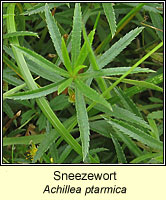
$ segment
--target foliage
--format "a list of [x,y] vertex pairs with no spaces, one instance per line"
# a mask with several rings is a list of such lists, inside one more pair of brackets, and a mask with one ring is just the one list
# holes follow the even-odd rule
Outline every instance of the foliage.
[[[3,59],[4,64],[3,73],[3,158],[9,163],[108,163],[112,164],[119,163],[155,163],[159,164],[163,163],[163,109],[162,100],[163,90],[162,86],[163,64],[163,41],[162,32],[163,22],[162,3],[148,3],[41,3],[3,3],[4,18],[3,27],[4,32],[3,43],[4,54]],[[26,158],[26,151],[31,157]],[[149,18],[145,21],[145,13]]]

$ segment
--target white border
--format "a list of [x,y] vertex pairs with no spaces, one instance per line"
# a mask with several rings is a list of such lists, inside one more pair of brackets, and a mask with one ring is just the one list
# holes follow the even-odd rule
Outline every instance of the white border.
[[[3,50],[2,43],[3,45],[2,37],[3,33],[2,31],[3,27],[3,23],[2,8],[3,8],[2,4],[4,3],[8,3],[21,2],[19,1],[1,1],[1,88],[2,86],[1,93],[1,161],[0,165],[3,166],[165,166],[165,151],[163,153],[163,164],[3,164],[3,160],[2,149],[3,148],[2,143],[3,132],[2,119],[2,103],[3,97],[2,93],[3,89],[2,84],[3,77],[2,76],[2,69],[3,63],[2,58],[3,54]],[[110,2],[117,3],[138,3],[142,2],[151,3],[163,3],[163,12],[165,15],[165,1],[156,1],[158,2],[150,1],[109,1],[47,1],[48,2],[46,3],[60,2],[70,3],[74,3],[78,2],[83,3],[93,2],[100,3],[106,3]],[[164,51],[164,56],[163,54],[164,60],[163,66],[164,82],[163,80],[164,88],[164,117],[163,121],[165,118],[165,66],[165,30],[164,32],[164,47],[163,45]],[[46,1],[20,1],[23,3],[28,3],[30,2],[35,3],[46,2]],[[165,124],[166,123],[163,123],[164,141],[163,146],[165,150]],[[165,29],[165,17],[164,19],[164,31]]]

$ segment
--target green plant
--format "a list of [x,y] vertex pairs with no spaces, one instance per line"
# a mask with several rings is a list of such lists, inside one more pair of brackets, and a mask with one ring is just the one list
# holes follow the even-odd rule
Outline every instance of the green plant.
[[[116,25],[116,19],[113,4],[83,4],[81,7],[80,3],[68,4],[48,3],[50,4],[40,3],[33,6],[29,3],[17,4],[18,8],[21,9],[31,7],[22,15],[25,25],[25,15],[39,14],[41,22],[37,18],[38,26],[44,27],[38,42],[40,46],[35,50],[39,52],[48,31],[51,38],[50,42],[56,50],[56,58],[51,62],[38,53],[32,50],[33,42],[31,41],[25,43],[23,40],[25,36],[31,36],[38,37],[38,34],[31,31],[24,31],[25,27],[21,27],[23,31],[17,31],[15,28],[20,19],[15,20],[15,3],[10,3],[4,6],[6,9],[6,24],[7,32],[4,36],[4,40],[10,42],[4,46],[5,53],[4,58],[4,63],[12,69],[8,73],[8,67],[4,71],[4,80],[15,87],[6,91],[3,95],[5,110],[6,114],[12,116],[13,112],[8,103],[9,99],[13,102],[17,102],[29,108],[24,114],[21,123],[21,128],[17,129],[17,133],[12,133],[6,134],[6,129],[4,129],[4,136],[3,145],[26,144],[39,144],[34,154],[32,152],[32,163],[41,162],[51,163],[52,161],[56,163],[73,162],[98,163],[107,161],[107,156],[102,160],[99,154],[103,155],[115,146],[114,154],[109,155],[109,161],[123,163],[151,162],[150,159],[154,159],[157,162],[162,163],[162,156],[163,146],[157,126],[152,114],[144,117],[130,97],[149,88],[162,94],[163,90],[159,85],[162,81],[162,72],[150,76],[142,81],[124,78],[129,75],[132,77],[142,72],[146,78],[146,73],[154,73],[155,71],[149,68],[137,67],[144,64],[147,58],[155,56],[164,43],[158,41],[150,46],[148,42],[143,48],[147,51],[140,59],[136,59],[135,64],[130,61],[130,67],[113,67],[109,64],[114,61],[127,46],[144,31],[144,27],[137,27],[127,33],[109,47],[109,41],[114,39],[123,28],[137,13],[142,8],[147,9],[148,4],[139,4]],[[92,14],[99,10],[108,21],[108,25],[110,32],[109,38],[103,43],[96,48],[96,53],[91,46],[95,40],[95,34],[97,27],[101,27],[100,14],[95,18]],[[32,119],[37,120],[38,130],[40,131],[44,129],[45,134],[18,137],[14,137],[26,125]],[[102,145],[107,137],[110,143],[102,146],[99,139],[96,144],[92,134],[90,139],[90,129],[94,134],[98,132],[99,136],[103,136]],[[58,7],[63,7],[62,15],[67,15],[63,22],[59,21],[61,17],[61,11],[54,17],[50,11],[51,8]],[[116,86],[120,83],[124,83],[136,85],[125,90]],[[87,35],[86,22],[89,17],[94,25]],[[58,99],[61,113],[58,118],[54,111],[58,109]],[[51,94],[57,90],[57,95],[55,101],[51,98]],[[14,76],[14,72],[25,81],[22,81]],[[43,78],[36,77],[38,82],[33,79],[34,74]],[[132,155],[131,157],[125,152],[127,148]],[[68,90],[69,97],[66,97],[63,93]],[[94,6],[93,11],[89,11],[90,6]],[[63,114],[67,108],[69,114]],[[119,76],[117,79],[111,76]],[[160,15],[156,8],[157,15]],[[68,38],[64,38],[67,33]],[[24,42],[24,47],[20,44]],[[100,51],[100,55],[95,54]],[[22,89],[26,91],[19,92]],[[138,18],[143,16],[137,15]],[[70,20],[66,20],[68,16]],[[107,23],[105,19],[103,23]],[[73,17],[73,22],[70,24]],[[141,48],[136,51],[141,51]],[[59,103],[64,102],[64,105]]]

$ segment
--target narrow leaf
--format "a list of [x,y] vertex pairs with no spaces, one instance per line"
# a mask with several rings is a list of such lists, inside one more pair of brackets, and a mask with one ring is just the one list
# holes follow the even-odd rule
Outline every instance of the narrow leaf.
[[[106,113],[106,118],[109,114],[109,116],[117,117],[116,118],[124,120],[131,123],[136,124],[143,127],[143,128],[150,129],[150,127],[146,121],[142,118],[137,116],[132,112],[128,110],[115,105],[112,106],[113,110],[114,111],[111,111],[107,108],[100,104],[96,104],[94,108],[98,110],[100,112]],[[89,103],[87,99],[87,103],[91,104],[90,103],[90,100]]]
[[99,11],[97,16],[96,19],[95,23],[94,24],[93,29],[96,29],[99,21],[101,12]]
[[89,134],[90,136],[89,128],[88,115],[86,110],[86,106],[84,98],[82,94],[76,86],[75,94],[76,92],[76,103],[77,119],[79,127],[81,140],[82,144],[83,160],[85,161],[89,153]]
[[41,77],[43,77],[43,78],[55,83],[56,83],[64,79],[63,77],[58,75],[55,71],[49,70],[46,68],[45,68],[29,59],[25,57],[25,59],[27,63],[28,67],[30,70],[32,72]]
[[45,9],[45,11],[46,21],[50,35],[53,43],[58,55],[63,63],[63,59],[61,49],[61,35],[58,28],[57,23],[56,25],[55,20],[50,11],[49,6],[46,2]]
[[72,68],[69,56],[65,42],[63,36],[62,39],[62,55],[64,60],[64,64],[67,70],[71,75],[72,73]]
[[30,99],[37,98],[48,95],[49,94],[56,91],[58,87],[58,85],[62,84],[65,81],[61,81],[57,83],[53,83],[49,85],[36,89],[28,91],[16,93],[16,94],[7,95],[6,98],[10,99],[19,100],[19,99],[21,100]]
[[81,37],[82,21],[82,15],[81,10],[80,3],[76,3],[75,6],[74,14],[73,25],[72,33],[71,38],[71,43],[72,45],[71,50],[72,66],[74,69],[75,63],[76,61],[80,51],[81,41]]
[[[59,76],[56,72],[50,71],[48,69],[44,68],[40,65],[25,57],[25,60],[31,72],[35,73],[35,74],[44,78],[53,82],[57,82],[63,80],[63,77]],[[18,68],[19,67],[16,67],[4,54],[3,58],[5,63],[20,76],[21,76],[21,74]],[[11,52],[11,49],[7,49],[5,45],[4,48],[4,50],[7,54],[8,55],[12,57],[14,59],[15,59]]]
[[113,113],[112,111],[113,116],[117,117],[116,118],[125,120],[132,123],[138,124],[138,125],[143,127],[146,128],[150,129],[150,127],[146,121],[142,118],[137,116],[133,113],[126,109],[120,108],[122,107],[114,106],[113,109]]
[[137,28],[133,30],[128,33],[122,38],[118,41],[109,49],[101,56],[97,59],[98,64],[101,70],[101,68],[102,68],[112,61],[113,61],[114,58],[122,52],[120,51],[123,51],[139,34],[143,29],[142,27],[138,28]]
[[123,150],[118,141],[119,140],[115,139],[117,138],[112,135],[112,140],[115,146],[116,151],[118,159],[118,163],[127,163],[126,158],[124,154]]
[[[87,56],[89,51],[87,47],[87,42],[85,41],[81,49],[76,61],[75,66],[76,68],[78,65],[82,65],[84,62]],[[95,30],[93,30],[89,33],[88,37],[90,42],[91,45],[94,38]]]
[[26,49],[28,48],[13,45],[13,49],[14,48],[22,53],[30,59],[35,62],[39,65],[40,65],[44,68],[50,71],[56,72],[57,74],[67,77],[69,76],[67,72],[64,70],[58,67],[54,64],[43,57],[35,52],[30,50],[31,49]]
[[114,127],[118,129],[125,134],[126,134],[131,137],[147,145],[153,149],[162,151],[163,150],[163,146],[162,142],[159,141],[155,139],[141,130],[136,128],[135,127],[128,124],[119,120],[111,119],[112,120],[108,120],[108,124],[109,123]]
[[[117,68],[113,68],[103,69],[95,71],[87,72],[80,74],[80,77],[90,78],[93,77],[93,78],[103,76],[105,77],[103,78],[108,78],[104,76],[108,76],[122,75],[127,72],[132,68],[130,67],[115,67]],[[133,70],[130,74],[139,73],[143,73],[154,72],[156,72],[152,70],[147,68],[143,68],[137,67],[137,68]]]
[[100,96],[95,90],[87,86],[84,82],[79,79],[80,80],[76,79],[75,78],[75,83],[77,88],[87,97],[93,101],[97,103],[101,104],[105,106],[111,110],[112,110],[111,105],[103,98],[105,97]]
[[66,80],[59,85],[58,90],[58,95],[62,92],[68,87],[70,86],[73,80],[73,78],[70,78]]
[[25,31],[18,31],[16,32],[8,33],[4,35],[3,36],[4,40],[6,38],[14,37],[23,36],[34,36],[39,38],[38,34],[33,32]]
[[106,16],[107,20],[108,21],[112,36],[112,38],[114,37],[116,30],[116,22],[115,15],[112,3],[102,3],[103,9],[104,7],[104,12]]

